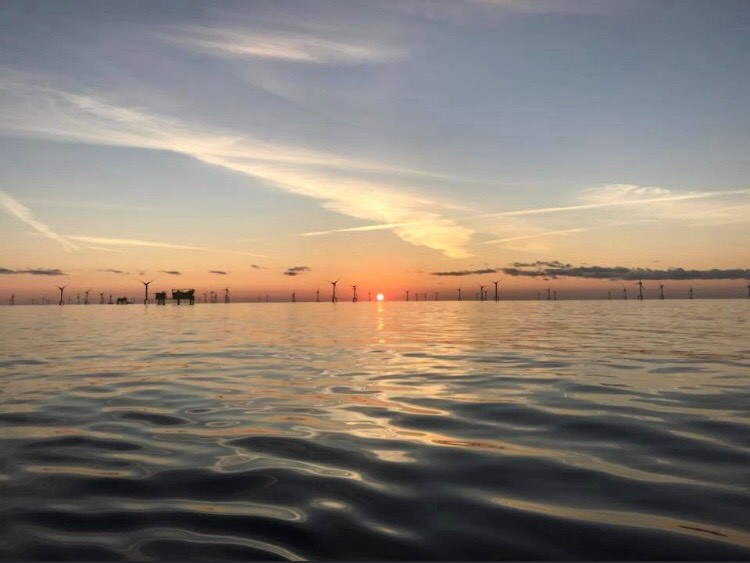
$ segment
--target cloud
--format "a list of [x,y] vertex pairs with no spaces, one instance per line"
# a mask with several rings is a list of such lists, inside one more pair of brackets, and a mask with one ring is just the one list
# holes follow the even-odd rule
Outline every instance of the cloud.
[[688,270],[681,268],[672,268],[664,270],[656,270],[644,268],[634,268],[618,266],[611,267],[593,266],[577,266],[563,265],[563,267],[551,267],[534,270],[527,270],[516,267],[502,269],[503,273],[510,276],[545,277],[550,278],[569,277],[591,279],[630,280],[718,280],[750,279],[750,269],[726,269]]
[[[466,248],[474,231],[443,215],[441,211],[449,206],[412,193],[412,187],[403,180],[409,177],[432,177],[429,173],[297,147],[278,145],[240,134],[212,130],[146,111],[117,105],[97,95],[85,95],[59,90],[35,83],[33,79],[16,72],[0,69],[0,79],[4,95],[0,99],[0,131],[33,137],[92,144],[169,151],[188,156],[206,164],[219,167],[261,180],[284,191],[318,200],[328,210],[376,224],[400,224],[392,230],[396,236],[409,243],[430,248],[450,257],[461,258],[469,255]],[[363,172],[390,178],[376,182],[362,179]]]
[[228,273],[229,272],[218,270],[210,270],[209,273],[210,273],[218,275],[227,275]]
[[284,271],[282,275],[291,276],[296,276],[311,270],[308,266],[296,266],[295,267],[291,267]]
[[256,264],[251,264],[251,268],[256,269],[261,269],[261,266]]
[[408,224],[391,223],[393,224],[386,224],[370,225],[337,229],[324,231],[317,231],[304,233],[300,233],[299,236],[318,236],[344,232],[362,232],[382,230],[392,230],[398,227],[405,226]]
[[512,264],[515,268],[534,267],[541,268],[539,267],[562,268],[569,268],[573,266],[570,264],[566,264],[556,260],[551,261],[538,261],[531,263],[526,263],[516,262]]
[[379,45],[357,41],[318,36],[305,32],[276,31],[204,26],[180,26],[162,35],[167,41],[194,50],[223,57],[272,59],[304,63],[322,64],[327,63],[368,63],[394,61],[404,57],[406,52],[391,45]]
[[86,236],[76,235],[67,235],[66,238],[77,241],[95,244],[100,244],[120,246],[134,246],[160,248],[217,252],[236,254],[247,256],[261,256],[261,255],[239,251],[203,247],[151,241],[147,241],[135,239],[128,239]]
[[484,214],[480,217],[518,216],[566,212],[611,207],[636,205],[647,206],[652,204],[693,200],[750,194],[750,189],[702,192],[678,193],[661,188],[645,187],[615,184],[583,192],[593,202],[567,206],[540,208]]
[[78,246],[68,240],[64,237],[52,231],[50,227],[34,218],[30,210],[16,199],[6,192],[0,190],[0,206],[4,208],[6,212],[20,221],[26,224],[44,236],[57,242],[62,246],[64,251],[67,252],[78,250]]
[[502,243],[508,242],[556,235],[560,235],[581,232],[589,231],[591,227],[582,227],[580,228],[575,228],[562,230],[550,231],[526,235],[521,235],[508,237],[486,241],[484,241],[484,244]]
[[498,272],[500,270],[489,268],[485,268],[487,269],[471,270],[445,271],[441,272],[432,272],[431,275],[436,276],[463,276],[478,275],[494,273]]
[[99,272],[103,272],[119,274],[127,275],[129,273],[118,269],[113,269],[109,268],[111,269],[100,269],[96,270]]
[[179,276],[183,274],[179,271],[173,270],[170,271],[166,270],[162,270],[159,272],[167,274]]
[[0,275],[23,274],[33,275],[40,276],[64,276],[69,275],[63,271],[59,269],[49,269],[41,268],[27,269],[15,270],[4,268],[0,268]]

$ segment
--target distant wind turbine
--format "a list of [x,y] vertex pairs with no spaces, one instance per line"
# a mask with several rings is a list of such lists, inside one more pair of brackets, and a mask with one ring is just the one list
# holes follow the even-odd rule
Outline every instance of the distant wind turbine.
[[152,280],[146,281],[139,280],[144,286],[145,293],[144,298],[144,303],[145,305],[149,304],[149,286],[154,280],[153,278]]
[[230,302],[229,293],[229,289],[227,286],[224,290],[225,294],[224,297],[224,301],[225,303],[229,303]]
[[316,302],[320,302],[320,291],[318,288],[316,291]]
[[408,290],[406,290],[406,301],[408,302],[410,299],[410,291]]
[[104,297],[104,293],[100,293],[100,304],[104,304],[105,302]]
[[689,289],[689,299],[693,299],[693,289],[691,286]]
[[485,297],[484,290],[485,286],[481,285],[480,286],[480,301],[483,301]]
[[84,292],[85,294],[84,301],[84,305],[88,305],[89,303],[89,295],[91,288],[89,288]]
[[331,300],[332,304],[337,302],[336,289],[336,284],[338,283],[339,279],[335,280],[337,281],[329,281],[330,284],[331,282],[332,288],[332,295]]
[[55,286],[59,289],[60,293],[60,298],[59,305],[63,305],[64,303],[64,290],[67,286],[68,285],[64,286]]
[[458,295],[458,301],[462,301],[461,288],[459,288],[457,289]]
[[494,284],[495,288],[494,300],[497,301],[499,301],[499,296],[498,287],[499,281],[493,281],[492,283]]
[[547,288],[547,299],[548,301],[551,300],[551,288]]
[[352,302],[356,302],[358,301],[357,290],[357,285],[352,285],[353,293],[353,295]]
[[659,299],[663,300],[665,298],[664,295],[664,285],[660,283],[659,286]]
[[627,288],[623,288],[623,299],[626,300],[628,299],[627,290]]
[[635,284],[639,286],[638,300],[643,300],[643,284],[642,280],[640,280]]

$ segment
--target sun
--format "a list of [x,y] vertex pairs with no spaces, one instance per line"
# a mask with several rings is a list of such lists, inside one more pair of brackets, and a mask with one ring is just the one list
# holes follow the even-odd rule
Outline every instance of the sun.
[[383,301],[384,299],[384,295],[382,293],[378,293],[376,296],[376,300],[379,301]]

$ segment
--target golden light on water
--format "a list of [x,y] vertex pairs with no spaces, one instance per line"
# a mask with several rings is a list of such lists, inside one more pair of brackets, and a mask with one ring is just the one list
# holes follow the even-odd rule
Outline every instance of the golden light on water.
[[376,300],[379,301],[383,301],[384,299],[384,295],[382,293],[378,293],[376,296]]

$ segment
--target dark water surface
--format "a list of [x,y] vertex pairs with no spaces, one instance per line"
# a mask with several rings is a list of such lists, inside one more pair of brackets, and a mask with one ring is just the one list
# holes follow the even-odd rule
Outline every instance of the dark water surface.
[[750,559],[750,300],[636,302],[608,302],[246,304],[151,307],[131,306],[3,307],[0,311],[0,554],[7,559],[133,559],[490,558]]

